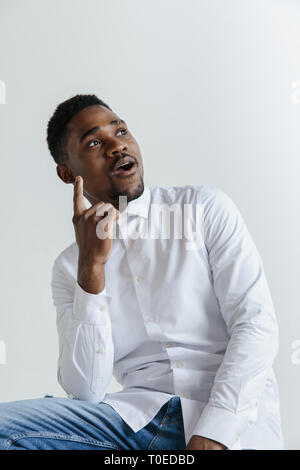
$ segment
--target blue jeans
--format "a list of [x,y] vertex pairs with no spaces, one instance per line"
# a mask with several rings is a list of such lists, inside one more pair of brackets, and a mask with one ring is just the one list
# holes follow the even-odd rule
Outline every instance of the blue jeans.
[[0,450],[130,450],[153,449],[167,450],[186,449],[180,397],[172,397],[159,411],[152,421],[138,432],[134,432],[111,406],[103,402],[95,403],[75,399],[54,397],[47,395],[43,398],[31,399],[0,403]]

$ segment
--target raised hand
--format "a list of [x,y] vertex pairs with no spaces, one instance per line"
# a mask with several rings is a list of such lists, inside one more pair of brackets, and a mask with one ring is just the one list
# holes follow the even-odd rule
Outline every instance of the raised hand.
[[105,203],[101,201],[95,204],[88,209],[86,208],[83,196],[83,180],[81,176],[77,176],[74,185],[74,195],[73,199],[74,205],[74,214],[72,220],[79,250],[78,269],[78,282],[86,291],[93,293],[97,293],[103,290],[105,284],[104,279],[104,266],[110,255],[112,247],[112,234],[114,221],[119,218],[119,212],[109,203]]

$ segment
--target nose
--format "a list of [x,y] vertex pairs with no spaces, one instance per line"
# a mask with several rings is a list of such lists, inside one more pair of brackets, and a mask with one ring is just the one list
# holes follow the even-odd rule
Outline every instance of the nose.
[[111,158],[113,158],[116,154],[127,151],[127,147],[125,143],[123,142],[118,141],[120,140],[114,139],[107,150],[107,156]]

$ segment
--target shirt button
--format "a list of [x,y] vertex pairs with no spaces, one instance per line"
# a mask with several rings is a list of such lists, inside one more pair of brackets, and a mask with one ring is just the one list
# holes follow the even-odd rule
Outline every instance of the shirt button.
[[142,277],[141,275],[137,277],[137,281],[140,282],[142,282],[144,278],[143,279],[143,275]]
[[147,318],[147,322],[154,322],[154,320],[155,320],[153,316],[151,316]]
[[97,349],[97,353],[102,353],[103,351],[103,349],[101,347]]
[[106,310],[106,306],[102,305],[99,307],[100,311],[105,311]]
[[181,368],[182,366],[182,362],[181,361],[177,361],[175,364],[176,369],[177,368]]

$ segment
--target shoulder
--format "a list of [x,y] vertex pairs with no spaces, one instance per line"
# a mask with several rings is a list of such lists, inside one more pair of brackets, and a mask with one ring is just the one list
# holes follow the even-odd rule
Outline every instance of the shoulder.
[[164,203],[170,204],[179,203],[201,203],[206,206],[217,203],[222,204],[230,203],[231,199],[228,194],[219,187],[212,185],[186,185],[182,186],[161,187],[157,186],[149,187],[151,194],[151,203]]
[[202,185],[193,185],[162,187],[151,187],[151,204],[167,204],[170,206],[180,205],[181,210],[185,210],[184,204],[193,206],[199,209],[199,213],[203,219],[204,230],[217,230],[222,231],[227,225],[235,229],[246,224],[239,209],[227,192],[217,186],[213,185],[204,184]]

